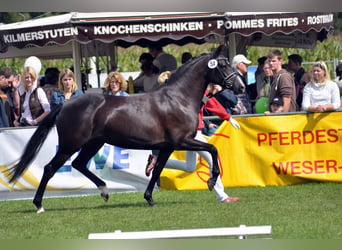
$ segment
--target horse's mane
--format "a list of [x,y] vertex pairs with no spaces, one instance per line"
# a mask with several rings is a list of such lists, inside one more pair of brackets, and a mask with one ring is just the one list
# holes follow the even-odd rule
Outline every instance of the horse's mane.
[[196,56],[192,58],[177,69],[170,77],[165,85],[169,85],[177,81],[180,77],[184,77],[184,75],[188,73],[190,68],[205,56],[209,55],[207,54],[209,53],[202,53],[201,55],[197,56]]

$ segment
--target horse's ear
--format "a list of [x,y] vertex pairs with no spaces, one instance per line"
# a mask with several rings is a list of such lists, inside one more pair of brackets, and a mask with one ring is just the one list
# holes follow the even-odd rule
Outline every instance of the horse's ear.
[[224,45],[220,45],[220,46],[216,48],[213,52],[213,58],[217,58],[217,57],[221,56],[225,58],[228,58],[228,50],[226,46]]

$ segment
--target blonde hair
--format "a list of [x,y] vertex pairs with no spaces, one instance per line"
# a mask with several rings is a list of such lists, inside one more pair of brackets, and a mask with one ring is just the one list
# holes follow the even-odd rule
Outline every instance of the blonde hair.
[[[27,73],[30,74],[34,82],[37,80],[37,74],[34,68],[30,66],[26,66],[25,68],[24,66],[23,75],[25,79],[25,76]],[[26,84],[24,80],[24,88],[27,92],[29,89]]]
[[166,71],[164,72],[163,72],[158,76],[157,81],[159,84],[160,85],[164,84],[169,78],[171,76],[171,72],[170,71]]
[[64,92],[64,89],[63,80],[62,80],[65,76],[70,77],[74,80],[73,81],[72,92],[75,92],[78,88],[77,83],[76,85],[75,77],[73,71],[67,68],[66,68],[62,70],[61,71],[59,75],[58,86],[59,91]]
[[331,79],[328,68],[325,62],[323,61],[317,61],[319,62],[314,63],[312,67],[311,76],[311,81],[314,82],[313,77],[313,69],[316,67],[318,67],[324,71],[325,71],[325,76],[323,78],[324,82],[328,81],[332,80]]
[[125,91],[127,90],[128,84],[123,75],[116,71],[112,71],[114,72],[110,72],[105,80],[104,85],[105,92],[106,91],[110,91],[110,83],[113,76],[120,85],[120,90]]

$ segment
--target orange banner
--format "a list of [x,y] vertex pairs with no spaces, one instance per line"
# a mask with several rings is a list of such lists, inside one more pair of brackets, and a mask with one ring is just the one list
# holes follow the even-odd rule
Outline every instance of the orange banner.
[[[223,123],[213,136],[208,141],[218,148],[222,181],[225,187],[248,186],[287,185],[303,183],[314,181],[342,181],[342,134],[342,112],[336,112],[309,114],[303,113],[272,116],[245,116],[233,117],[241,124],[241,130],[236,130],[227,122]],[[164,169],[161,178],[161,189],[207,189],[206,181],[209,177],[209,168],[203,159],[199,158],[196,171],[191,174],[176,170]],[[174,153],[171,157],[181,160],[185,158],[179,153]]]

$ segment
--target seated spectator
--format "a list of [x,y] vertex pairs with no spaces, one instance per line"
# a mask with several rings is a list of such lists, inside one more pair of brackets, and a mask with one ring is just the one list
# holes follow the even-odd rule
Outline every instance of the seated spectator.
[[53,111],[57,106],[74,97],[84,94],[83,90],[78,90],[78,88],[73,71],[69,69],[66,68],[61,71],[59,75],[58,86],[58,90],[54,92],[53,93],[51,103],[51,107]]
[[128,84],[123,75],[116,71],[112,71],[114,72],[110,72],[105,80],[104,85],[104,94],[116,96],[126,96],[130,95],[126,92],[127,90]]
[[42,87],[46,94],[50,104],[51,104],[53,92],[58,91],[58,87],[59,73],[60,73],[58,69],[54,67],[50,68],[46,68],[43,80],[44,78],[44,84]]
[[21,111],[20,115],[14,122],[14,126],[36,126],[49,114],[50,110],[50,104],[43,89],[40,87],[38,87],[37,81],[38,77],[36,72],[34,68],[30,66],[26,66],[24,70],[22,77],[23,91],[24,91],[21,96]]
[[310,82],[305,85],[303,93],[303,98],[302,107],[304,111],[315,112],[319,112],[332,111],[337,110],[340,106],[340,92],[338,87],[335,82],[331,81],[328,69],[324,62],[318,62],[313,65],[312,70],[312,76]]

